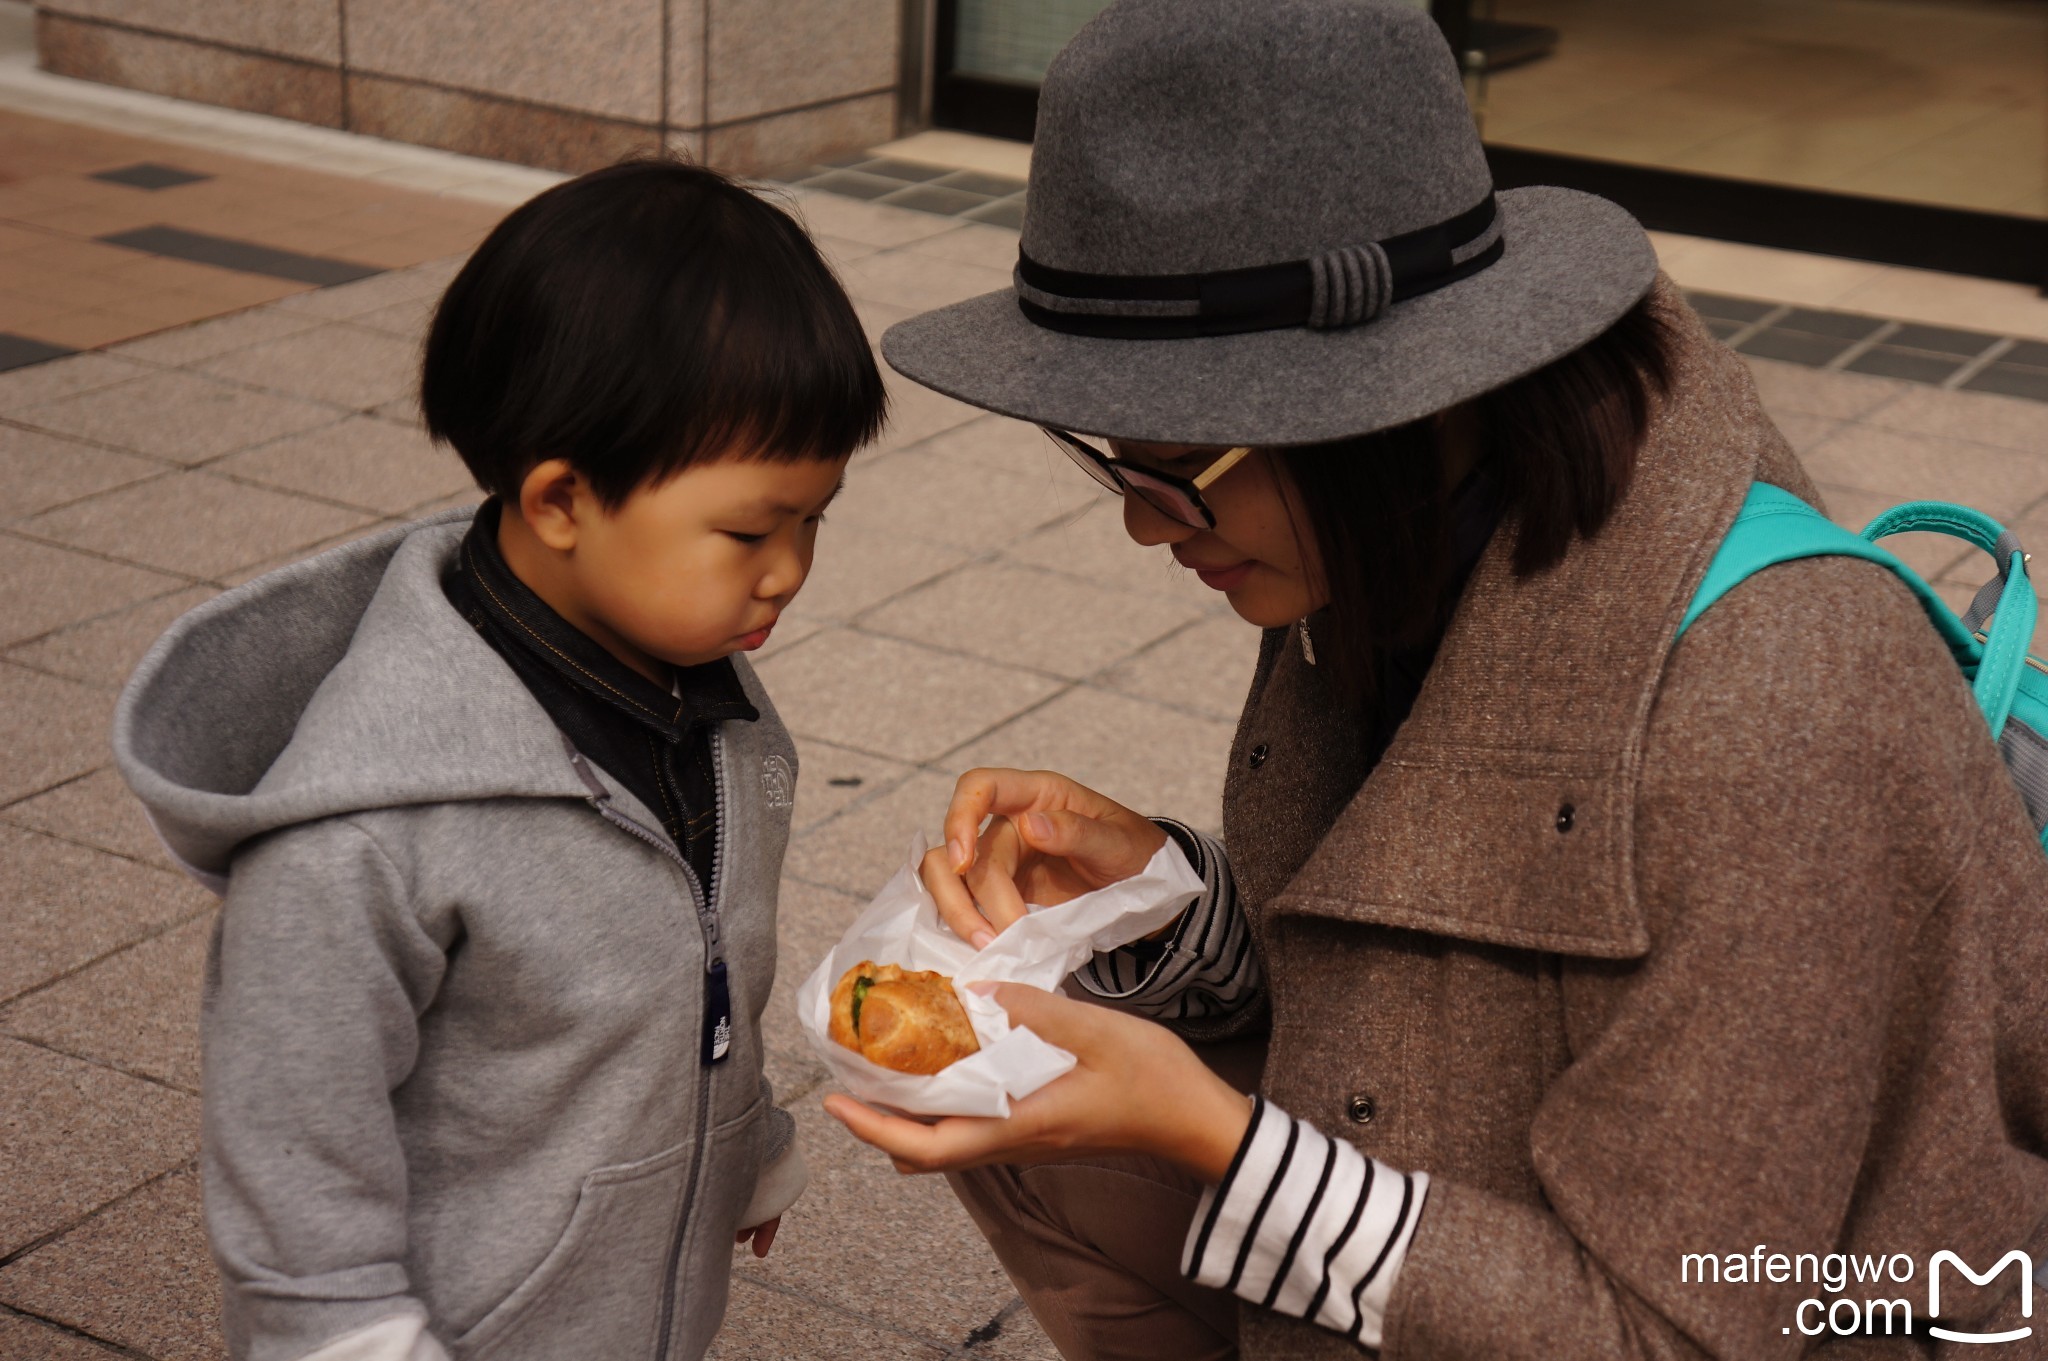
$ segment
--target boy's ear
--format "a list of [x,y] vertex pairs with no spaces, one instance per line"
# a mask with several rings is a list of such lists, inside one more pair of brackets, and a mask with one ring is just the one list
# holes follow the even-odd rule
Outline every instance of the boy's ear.
[[589,488],[568,460],[556,458],[542,461],[527,473],[520,486],[518,511],[535,537],[548,547],[561,552],[573,551],[578,537],[578,518],[590,496]]

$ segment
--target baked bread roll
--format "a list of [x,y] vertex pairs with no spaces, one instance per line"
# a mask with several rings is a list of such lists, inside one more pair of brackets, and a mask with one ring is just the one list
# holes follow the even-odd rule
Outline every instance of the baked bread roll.
[[842,975],[831,997],[829,1035],[835,1042],[881,1066],[907,1074],[930,1075],[979,1050],[970,1021],[947,976],[931,971],[907,971],[898,966],[864,961]]

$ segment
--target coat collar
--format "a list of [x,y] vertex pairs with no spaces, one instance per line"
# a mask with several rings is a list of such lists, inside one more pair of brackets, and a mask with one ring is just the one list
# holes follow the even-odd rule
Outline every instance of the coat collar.
[[1653,415],[1631,487],[1598,537],[1576,542],[1554,569],[1518,580],[1509,565],[1516,526],[1506,522],[1480,560],[1411,714],[1380,762],[1274,905],[1274,911],[1408,928],[1485,943],[1601,958],[1630,958],[1646,953],[1650,942],[1636,891],[1634,816],[1648,717],[1682,615],[1754,479],[1763,478],[1811,499],[1816,492],[1764,411],[1743,361],[1710,337],[1670,280],[1659,278],[1654,303],[1678,336],[1671,391]]

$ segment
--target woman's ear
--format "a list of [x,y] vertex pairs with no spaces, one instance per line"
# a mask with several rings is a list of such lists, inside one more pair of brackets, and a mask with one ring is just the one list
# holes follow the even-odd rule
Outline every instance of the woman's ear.
[[517,510],[535,538],[549,548],[561,552],[569,552],[576,547],[580,517],[590,502],[588,485],[567,460],[555,458],[541,462],[528,472],[521,482]]

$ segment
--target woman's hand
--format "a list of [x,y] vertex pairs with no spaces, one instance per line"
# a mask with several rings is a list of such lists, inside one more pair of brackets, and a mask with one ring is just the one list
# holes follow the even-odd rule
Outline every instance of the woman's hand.
[[949,1117],[930,1125],[876,1111],[842,1094],[826,1097],[824,1107],[857,1137],[889,1154],[899,1172],[917,1173],[960,1169],[990,1163],[1022,1163],[1114,1152],[1144,1152],[1175,1162],[1210,1184],[1221,1182],[1250,1123],[1250,1102],[1210,1070],[1183,1041],[1159,1024],[1019,984],[1001,984],[991,992],[1013,1021],[1077,1056],[1077,1069],[1014,1104],[1008,1119]]
[[1139,873],[1166,841],[1166,834],[1149,820],[1056,772],[977,768],[960,776],[944,821],[946,844],[927,853],[921,872],[944,924],[979,950],[1002,930],[1025,915],[1025,903],[1052,906]]

